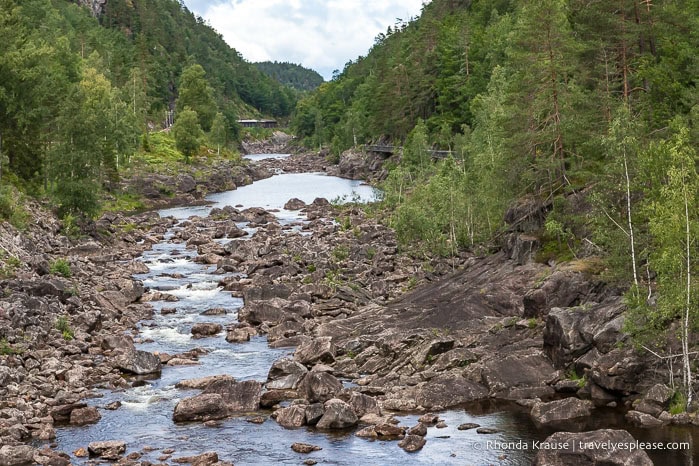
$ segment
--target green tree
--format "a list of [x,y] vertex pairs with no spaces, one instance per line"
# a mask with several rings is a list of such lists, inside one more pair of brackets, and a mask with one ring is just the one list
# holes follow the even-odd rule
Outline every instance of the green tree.
[[184,154],[186,163],[190,163],[190,157],[198,151],[201,145],[201,139],[204,134],[199,124],[197,113],[193,110],[187,107],[179,113],[171,131],[175,141],[177,149]]
[[182,112],[188,107],[198,115],[198,121],[201,127],[205,132],[210,130],[217,111],[217,107],[213,96],[213,92],[206,78],[206,73],[201,65],[195,64],[184,69],[180,78],[179,85],[179,95],[176,104],[176,112]]
[[217,113],[213,121],[212,127],[210,133],[210,140],[213,144],[217,146],[217,155],[220,156],[220,152],[221,146],[226,146],[227,142],[227,122],[225,116],[221,113]]

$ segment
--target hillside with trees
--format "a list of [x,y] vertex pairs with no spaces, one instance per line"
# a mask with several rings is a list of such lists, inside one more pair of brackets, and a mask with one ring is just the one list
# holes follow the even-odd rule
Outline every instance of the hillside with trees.
[[[690,333],[699,321],[695,309],[699,252],[696,247],[699,230],[699,180],[696,169],[699,140],[699,4],[696,0],[591,2],[574,0],[523,1],[435,0],[423,7],[422,17],[396,24],[378,37],[369,54],[349,63],[341,73],[298,104],[293,123],[299,137],[315,147],[326,146],[337,154],[355,145],[387,140],[404,146],[400,163],[391,165],[384,187],[389,220],[405,248],[448,255],[497,243],[503,237],[505,213],[515,205],[530,205],[546,214],[545,224],[531,236],[540,246],[536,259],[547,264],[575,260],[579,267],[592,269],[627,291],[627,301],[635,317],[629,326],[639,338],[657,336],[681,320],[680,340],[686,357]],[[428,149],[452,150],[450,159],[435,163]],[[685,377],[690,377],[689,361],[684,357]]]
[[[295,103],[294,93],[259,71],[225,43],[220,35],[176,0],[111,0],[95,10],[66,0],[0,0],[0,39],[3,45],[0,55],[0,176],[27,193],[50,198],[62,214],[94,215],[98,208],[97,195],[102,189],[110,190],[135,152],[148,148],[147,133],[169,125],[183,114],[193,140],[184,146],[198,148],[215,125],[217,146],[234,141],[238,138],[237,119],[241,117],[264,115],[282,117],[290,113]],[[10,205],[18,195],[3,185],[2,204]],[[193,127],[190,111],[196,113]]]
[[285,62],[268,61],[255,63],[255,65],[260,71],[284,85],[300,91],[311,91],[317,89],[324,81],[323,77],[315,71],[296,64]]

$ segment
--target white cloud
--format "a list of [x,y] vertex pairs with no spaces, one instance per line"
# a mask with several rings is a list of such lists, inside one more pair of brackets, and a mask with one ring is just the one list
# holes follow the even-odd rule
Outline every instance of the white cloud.
[[343,68],[345,63],[367,53],[377,35],[396,23],[397,17],[406,20],[420,14],[423,0],[215,0],[207,2],[203,0],[184,0],[188,7],[206,20],[222,35],[229,45],[239,51],[245,59],[252,62],[269,60],[286,61],[300,64],[316,70],[329,80],[333,70]]

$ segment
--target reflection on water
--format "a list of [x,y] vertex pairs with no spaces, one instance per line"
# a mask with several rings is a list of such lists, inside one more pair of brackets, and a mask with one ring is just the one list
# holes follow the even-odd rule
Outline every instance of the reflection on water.
[[253,161],[257,161],[273,159],[275,160],[288,158],[292,154],[283,154],[272,153],[268,154],[249,154],[244,156],[243,158],[249,160]]
[[178,219],[185,219],[193,215],[206,216],[214,207],[237,206],[241,209],[252,207],[259,207],[281,211],[275,214],[282,219],[289,220],[306,218],[297,212],[284,210],[283,207],[290,198],[297,198],[307,203],[311,203],[315,198],[323,197],[331,201],[345,202],[352,201],[370,202],[377,199],[377,193],[376,189],[359,181],[330,176],[319,173],[291,173],[277,175],[234,190],[210,195],[206,198],[212,205],[166,209],[159,212],[161,216],[173,216]]

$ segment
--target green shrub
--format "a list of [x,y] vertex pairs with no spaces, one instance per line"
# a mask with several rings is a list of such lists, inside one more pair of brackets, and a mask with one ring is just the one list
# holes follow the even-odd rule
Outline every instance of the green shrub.
[[72,271],[69,262],[64,259],[60,258],[55,260],[50,263],[50,267],[49,269],[51,274],[58,275],[68,278],[72,275]]
[[671,399],[670,404],[668,410],[670,414],[674,415],[683,413],[686,411],[687,401],[686,395],[680,391],[676,391]]
[[64,316],[57,317],[55,324],[55,328],[60,331],[62,335],[65,340],[72,340],[74,337],[74,332],[71,327],[68,318]]

